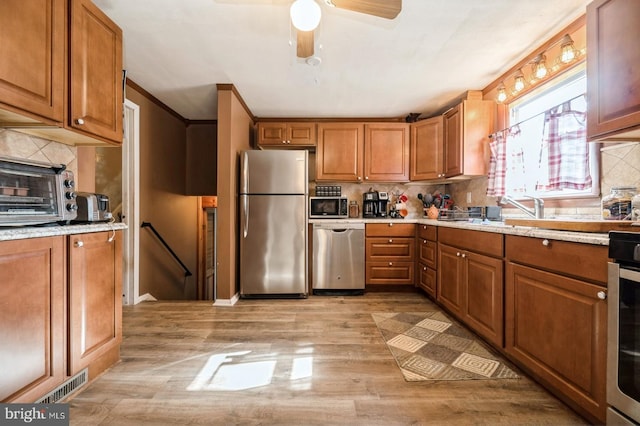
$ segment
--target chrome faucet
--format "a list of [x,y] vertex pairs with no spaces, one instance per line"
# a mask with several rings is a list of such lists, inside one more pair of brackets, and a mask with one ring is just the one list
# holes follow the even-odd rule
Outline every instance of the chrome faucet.
[[508,203],[516,207],[528,215],[534,218],[539,219],[544,218],[544,201],[539,198],[528,196],[522,196],[528,198],[533,199],[534,203],[534,208],[532,210],[520,203],[511,197],[505,194],[499,201],[500,204],[504,204]]

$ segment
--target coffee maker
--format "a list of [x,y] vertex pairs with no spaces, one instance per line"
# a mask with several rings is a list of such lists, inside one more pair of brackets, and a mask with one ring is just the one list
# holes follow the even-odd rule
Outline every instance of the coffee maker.
[[388,194],[385,192],[372,191],[371,189],[363,194],[363,218],[383,218],[387,216],[387,206],[389,199]]

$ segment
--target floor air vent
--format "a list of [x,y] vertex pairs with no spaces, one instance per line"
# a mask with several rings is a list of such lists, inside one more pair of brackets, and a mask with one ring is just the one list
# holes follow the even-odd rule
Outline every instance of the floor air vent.
[[37,404],[51,404],[62,400],[73,393],[88,381],[88,370],[84,369],[41,398],[34,402]]

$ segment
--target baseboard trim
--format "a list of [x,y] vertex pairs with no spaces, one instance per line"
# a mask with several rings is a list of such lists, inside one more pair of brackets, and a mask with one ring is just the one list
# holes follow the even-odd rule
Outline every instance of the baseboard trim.
[[239,299],[239,293],[237,293],[229,299],[216,299],[214,303],[213,302],[213,306],[232,306],[236,304]]
[[137,304],[144,301],[157,301],[157,299],[149,293],[145,293],[145,294],[140,296],[135,299],[134,304]]

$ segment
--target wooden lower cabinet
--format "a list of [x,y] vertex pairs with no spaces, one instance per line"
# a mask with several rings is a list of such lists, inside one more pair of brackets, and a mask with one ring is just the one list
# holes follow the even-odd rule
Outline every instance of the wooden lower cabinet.
[[365,284],[372,285],[390,284],[395,285],[414,285],[415,257],[415,224],[401,224],[389,222],[387,223],[366,224],[365,233]]
[[64,298],[65,294],[64,281],[65,260],[64,253],[64,236],[0,242],[0,402],[33,402],[64,381],[66,375],[64,354],[65,330]]
[[437,227],[428,225],[420,224],[417,229],[417,259],[418,261],[416,274],[418,279],[416,285],[424,290],[430,296],[434,299],[436,298],[437,288]]
[[85,367],[89,367],[89,378],[93,378],[105,368],[104,363],[91,364],[104,356],[117,356],[122,338],[122,240],[121,231],[108,231],[69,236],[69,375],[73,375]]
[[506,318],[506,352],[516,361],[577,411],[596,423],[605,422],[606,398],[605,390],[606,366],[606,341],[607,311],[606,302],[598,297],[598,293],[605,291],[605,287],[557,274],[510,262],[506,266],[505,310]]
[[503,236],[499,234],[448,228],[438,230],[438,259],[436,300],[465,324],[489,341],[499,347],[503,347],[504,337],[504,311],[503,304],[504,282],[504,262],[501,254],[503,250]]

